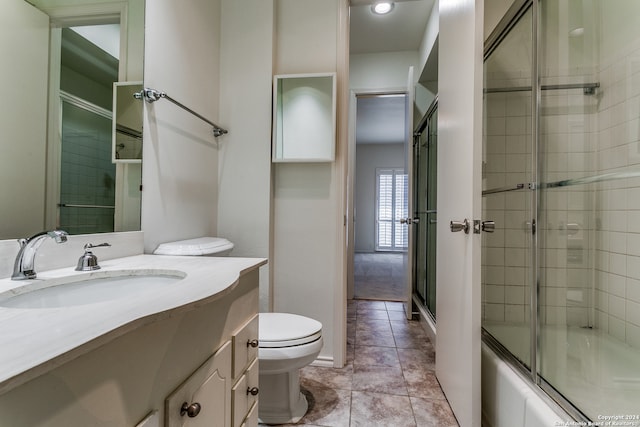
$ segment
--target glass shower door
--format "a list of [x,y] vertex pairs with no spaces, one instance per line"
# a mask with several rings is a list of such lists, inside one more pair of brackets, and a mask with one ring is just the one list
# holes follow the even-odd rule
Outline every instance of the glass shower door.
[[640,12],[640,2],[629,0],[541,0],[526,2],[527,10],[501,24],[504,31],[487,50],[485,61],[483,164],[483,219],[495,219],[496,231],[492,234],[483,233],[482,276],[483,307],[482,324],[488,344],[504,354],[582,425],[640,425],[640,204],[640,28],[636,22]]
[[540,270],[540,354],[539,373],[542,385],[549,393],[570,402],[587,418],[604,426],[603,416],[620,416],[618,425],[640,425],[640,105],[640,28],[636,20],[640,13],[640,2],[623,0],[576,1],[546,0],[539,3],[541,43],[539,54],[541,91],[540,102],[540,231],[539,236]]
[[530,368],[532,361],[532,327],[530,307],[533,281],[532,274],[533,252],[532,248],[533,216],[532,203],[534,195],[530,184],[534,181],[533,168],[532,119],[532,11],[530,7],[518,20],[496,48],[486,56],[484,66],[483,194],[482,203],[482,219],[495,221],[495,232],[482,234],[482,325],[484,330],[512,354],[525,368]]
[[71,234],[84,234],[114,231],[115,187],[115,165],[111,162],[112,122],[108,112],[103,112],[97,107],[91,108],[85,103],[74,101],[75,97],[62,101],[62,123],[60,173],[59,227]]
[[436,206],[437,194],[437,101],[434,101],[418,128],[414,137],[414,166],[415,170],[414,201],[414,218],[418,218],[418,224],[414,223],[416,237],[415,262],[414,260],[415,276],[414,292],[435,320],[436,314],[436,244],[437,210]]

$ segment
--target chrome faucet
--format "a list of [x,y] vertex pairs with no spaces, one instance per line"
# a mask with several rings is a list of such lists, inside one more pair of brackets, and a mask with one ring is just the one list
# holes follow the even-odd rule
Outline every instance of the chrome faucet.
[[19,239],[20,249],[16,257],[13,274],[11,278],[13,280],[23,280],[36,278],[36,274],[34,267],[35,257],[37,250],[46,238],[49,237],[53,238],[58,243],[63,243],[67,241],[67,232],[60,230],[54,230],[52,231],[39,233],[27,239]]

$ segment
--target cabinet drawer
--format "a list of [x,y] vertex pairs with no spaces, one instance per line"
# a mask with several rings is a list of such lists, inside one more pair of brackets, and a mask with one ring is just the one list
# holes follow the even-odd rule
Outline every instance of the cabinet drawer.
[[244,372],[247,367],[258,355],[258,315],[256,314],[255,316],[234,333],[232,337],[233,347],[233,377],[236,378]]
[[240,427],[257,427],[258,425],[259,418],[258,417],[258,406],[257,401],[252,407],[244,422],[242,423]]
[[227,427],[230,423],[231,413],[230,409],[231,361],[232,355],[231,344],[228,340],[219,350],[205,362],[191,375],[165,400],[165,426],[170,427],[197,427],[201,426],[214,427]]
[[258,361],[256,358],[244,374],[240,378],[232,389],[232,427],[240,427],[253,406],[257,407],[258,393]]

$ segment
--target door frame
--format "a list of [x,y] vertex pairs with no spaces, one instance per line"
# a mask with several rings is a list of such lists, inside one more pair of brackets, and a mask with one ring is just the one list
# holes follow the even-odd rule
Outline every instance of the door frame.
[[347,188],[347,213],[346,217],[347,231],[346,241],[347,245],[347,290],[346,294],[347,300],[353,300],[355,287],[354,278],[355,233],[355,225],[356,217],[354,196],[355,192],[356,150],[356,133],[357,101],[357,96],[398,95],[408,95],[406,87],[389,87],[388,88],[366,89],[352,89],[349,96],[348,143]]

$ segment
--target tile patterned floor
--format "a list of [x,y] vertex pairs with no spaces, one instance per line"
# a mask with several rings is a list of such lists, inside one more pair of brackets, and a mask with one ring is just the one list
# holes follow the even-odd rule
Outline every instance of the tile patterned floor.
[[360,299],[368,299],[390,301],[400,301],[405,298],[405,294],[403,258],[401,253],[378,252],[376,253],[356,253],[354,256],[354,286],[355,298]]
[[354,300],[348,304],[348,365],[341,369],[310,366],[302,369],[301,380],[302,390],[308,398],[310,409],[297,425],[320,427],[451,427],[458,426],[434,373],[435,354],[433,346],[418,322],[409,322],[404,318],[403,304],[396,302]]

